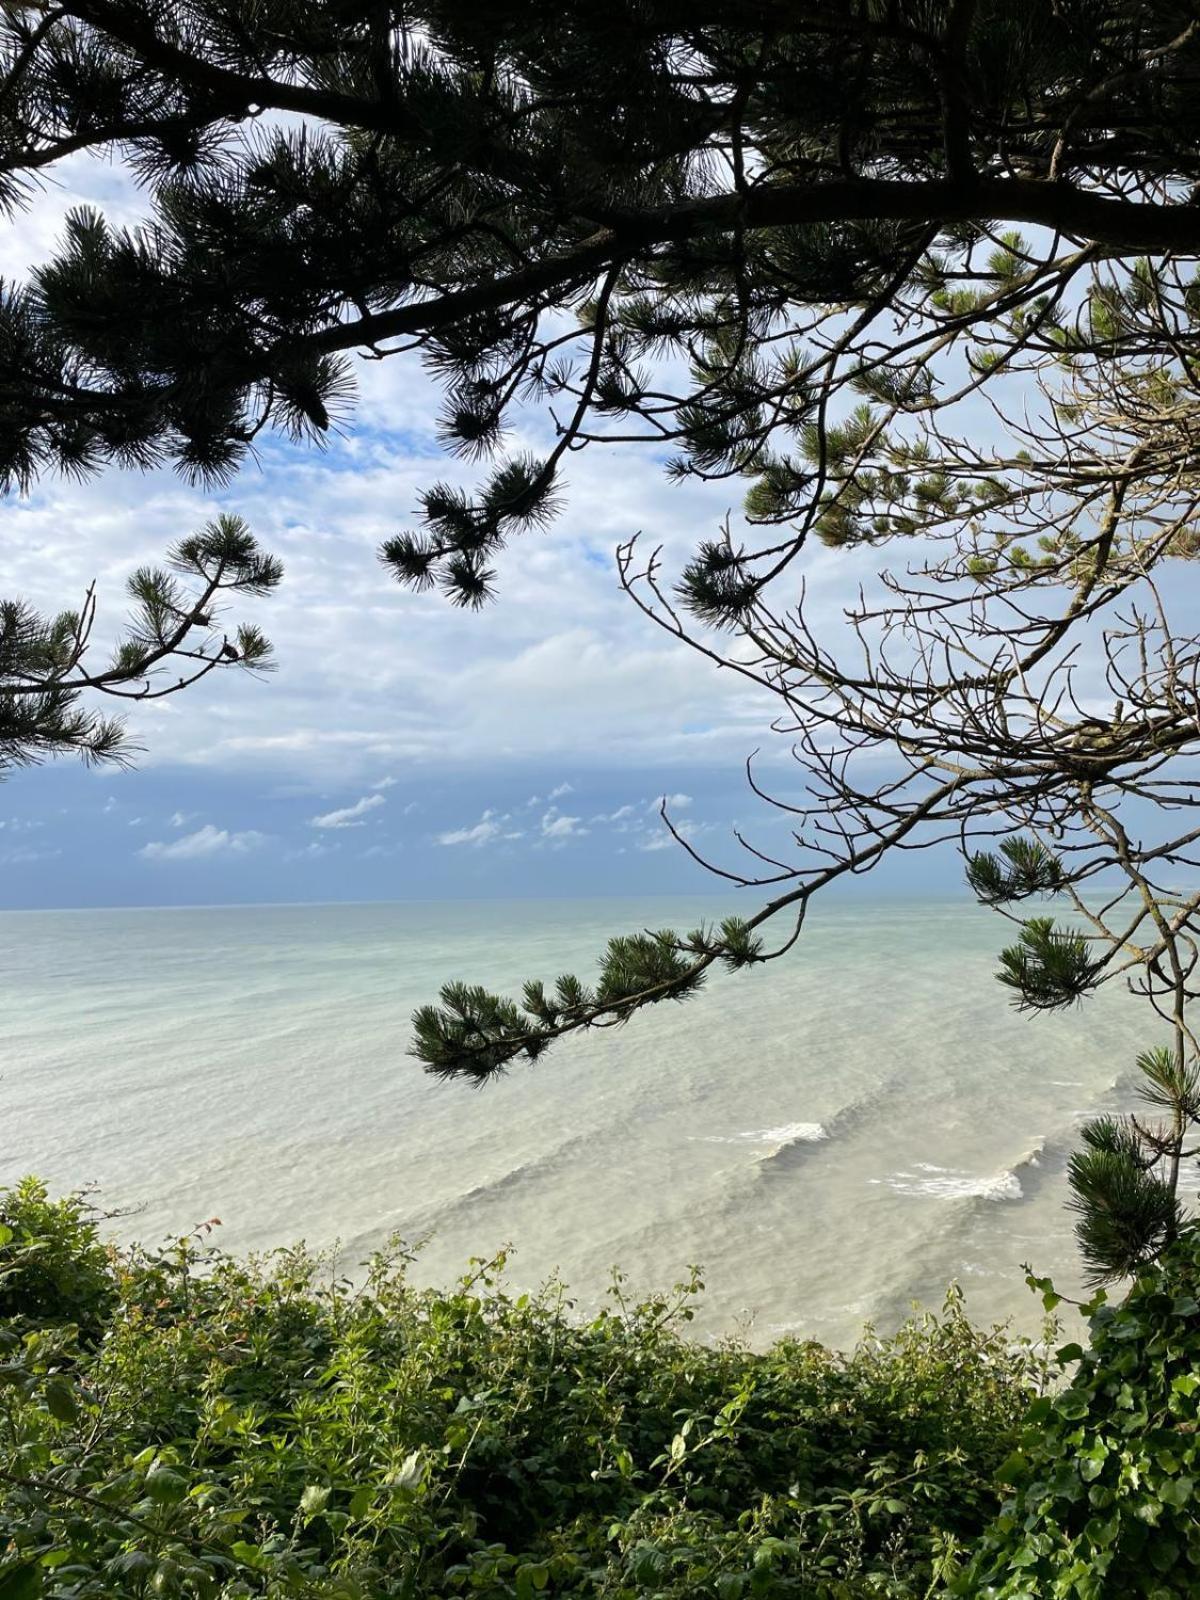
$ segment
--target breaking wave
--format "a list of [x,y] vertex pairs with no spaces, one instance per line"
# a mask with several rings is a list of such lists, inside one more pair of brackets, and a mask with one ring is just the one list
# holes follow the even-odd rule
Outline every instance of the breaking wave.
[[895,1172],[887,1176],[867,1179],[873,1185],[885,1185],[900,1194],[952,1200],[981,1199],[992,1201],[1020,1200],[1026,1197],[1022,1179],[1040,1166],[1045,1147],[1043,1141],[1038,1141],[1014,1166],[989,1175],[979,1175],[960,1168],[941,1167],[927,1162],[913,1162],[910,1168]]
[[740,1132],[735,1134],[704,1136],[704,1142],[740,1145],[750,1144],[769,1146],[771,1155],[798,1143],[812,1143],[826,1140],[829,1136],[823,1124],[812,1122],[792,1122],[769,1128]]

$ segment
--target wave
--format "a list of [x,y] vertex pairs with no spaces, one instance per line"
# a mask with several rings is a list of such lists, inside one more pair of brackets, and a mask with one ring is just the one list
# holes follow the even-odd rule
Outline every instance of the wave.
[[415,1208],[399,1225],[415,1235],[436,1232],[463,1215],[474,1219],[482,1208],[501,1196],[507,1197],[527,1186],[540,1184],[567,1160],[594,1143],[594,1133],[588,1131],[568,1134],[549,1148],[536,1152],[463,1190]]
[[808,1122],[793,1122],[770,1128],[744,1131],[735,1134],[702,1136],[703,1142],[742,1145],[747,1144],[771,1145],[773,1151],[795,1143],[810,1143],[825,1140],[829,1135],[822,1123]]
[[823,1123],[789,1125],[769,1131],[780,1136],[765,1152],[756,1158],[755,1165],[762,1174],[781,1174],[808,1156],[807,1146],[841,1139],[868,1118],[880,1115],[885,1110],[890,1090],[893,1094],[902,1088],[900,1074],[849,1102]]
[[1041,1165],[1046,1143],[1040,1140],[1012,1166],[991,1174],[979,1175],[960,1168],[947,1168],[924,1162],[913,1163],[912,1168],[896,1172],[886,1177],[867,1179],[873,1186],[885,1185],[900,1194],[950,1200],[1018,1201],[1025,1198],[1024,1179]]

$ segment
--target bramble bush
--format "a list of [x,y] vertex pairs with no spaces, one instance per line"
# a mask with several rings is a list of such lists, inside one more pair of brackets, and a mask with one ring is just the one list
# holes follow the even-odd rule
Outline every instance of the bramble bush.
[[502,1257],[479,1263],[449,1291],[414,1286],[402,1245],[375,1256],[358,1284],[300,1248],[244,1262],[211,1249],[204,1229],[157,1252],[106,1247],[85,1198],[54,1199],[29,1179],[0,1198],[0,1600],[293,1597],[351,1600],[533,1600],[538,1594],[625,1600],[853,1600],[961,1595],[987,1600],[1165,1600],[1200,1592],[1200,1235],[1190,1231],[1118,1306],[1092,1301],[1090,1349],[1067,1343],[1054,1355],[968,1323],[958,1293],[887,1340],[868,1335],[850,1356],[791,1339],[759,1354],[731,1341],[709,1348],[686,1338],[698,1276],[665,1295],[632,1304],[618,1275],[606,1310],[584,1320],[557,1282],[530,1296],[505,1290]]
[[731,1342],[708,1348],[685,1338],[697,1276],[671,1294],[631,1304],[618,1277],[607,1309],[583,1320],[557,1283],[532,1296],[504,1290],[501,1258],[479,1263],[450,1291],[414,1287],[403,1247],[376,1256],[357,1285],[300,1249],[239,1262],[194,1235],[160,1252],[103,1250],[83,1201],[52,1201],[31,1181],[3,1196],[5,1318],[0,1363],[0,1600],[91,1600],[95,1597],[458,1597],[767,1597],[924,1596],[999,1509],[996,1470],[1015,1450],[1030,1400],[1046,1386],[1046,1368],[1031,1347],[970,1325],[957,1295],[887,1340],[868,1337],[850,1357],[789,1339],[760,1355]]

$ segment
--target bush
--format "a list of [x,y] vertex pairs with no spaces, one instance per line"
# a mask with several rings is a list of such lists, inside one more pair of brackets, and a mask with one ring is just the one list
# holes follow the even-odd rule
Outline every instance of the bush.
[[98,1335],[116,1299],[113,1253],[99,1240],[99,1214],[79,1195],[51,1201],[45,1184],[30,1176],[11,1189],[0,1191],[0,1319],[14,1319],[39,1326],[74,1324],[84,1339]]
[[1122,1306],[1095,1304],[1090,1350],[1072,1344],[1059,1353],[1065,1362],[1079,1361],[1073,1383],[1055,1395],[1038,1398],[1030,1405],[1020,1446],[999,1473],[1011,1486],[1010,1497],[957,1586],[957,1593],[997,1600],[1093,1600],[1130,1596],[1161,1600],[1200,1595],[1200,1232],[1193,1228],[1170,1250],[1159,1267],[1140,1276]]
[[[698,1282],[632,1306],[616,1281],[610,1309],[581,1321],[560,1285],[515,1298],[501,1285],[502,1260],[479,1264],[449,1292],[413,1287],[402,1248],[375,1258],[361,1286],[338,1279],[301,1250],[243,1263],[203,1249],[193,1238],[162,1254],[126,1253],[106,1266],[115,1297],[95,1347],[79,1346],[71,1329],[12,1324],[0,1408],[0,1600],[168,1595],[226,1600],[235,1596],[440,1597],[528,1600],[533,1596],[802,1597],[811,1600],[920,1596],[998,1511],[995,1471],[1016,1446],[1029,1400],[1045,1377],[1031,1350],[968,1324],[957,1296],[887,1341],[870,1338],[849,1358],[793,1340],[758,1355],[732,1343],[704,1348],[683,1337]],[[54,1239],[76,1238],[84,1283],[99,1269],[94,1230],[76,1201],[44,1213]]]

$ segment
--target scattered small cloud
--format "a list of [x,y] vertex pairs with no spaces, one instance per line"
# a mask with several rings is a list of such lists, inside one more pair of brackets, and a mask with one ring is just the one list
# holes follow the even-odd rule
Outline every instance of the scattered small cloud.
[[384,796],[378,792],[362,798],[350,806],[328,812],[310,819],[310,826],[322,829],[336,829],[361,826],[365,825],[362,819],[370,812],[386,804]]
[[447,831],[437,835],[437,844],[444,846],[470,845],[479,848],[502,836],[503,830],[498,823],[482,820],[473,827]]
[[290,862],[323,858],[338,851],[341,843],[337,841],[313,841],[304,846],[288,851],[284,859]]
[[61,849],[40,849],[30,846],[17,846],[0,852],[0,865],[10,866],[30,864],[55,858],[62,854]]
[[192,860],[223,854],[240,855],[248,853],[263,843],[266,836],[254,830],[231,832],[208,824],[195,832],[170,842],[153,841],[142,847],[137,853],[146,860]]
[[[665,826],[662,830],[647,834],[636,842],[636,847],[639,851],[648,852],[660,851],[676,846],[678,840]],[[702,834],[712,832],[712,825],[689,822],[683,822],[677,826],[675,831],[681,839],[693,839]]]
[[511,819],[508,813],[500,815],[490,809],[484,812],[479,822],[470,827],[443,832],[435,836],[437,844],[444,846],[457,846],[466,845],[479,848],[501,839],[514,840],[523,836],[523,831],[510,829],[505,826]]
[[558,813],[556,808],[552,807],[541,818],[541,833],[544,838],[559,840],[586,835],[589,830],[582,825],[582,818]]
[[626,803],[609,813],[600,813],[591,818],[592,824],[618,824],[629,821],[638,815],[638,807]]
[[680,810],[690,807],[693,803],[692,797],[682,793],[675,793],[663,797],[661,802],[651,802],[651,806],[656,810],[662,803],[669,809]]
[[198,813],[189,812],[185,812],[181,810],[176,810],[169,820],[169,825],[174,828],[182,828],[195,819]]
[[369,786],[372,791],[383,791],[395,786],[398,781],[394,776],[388,775],[373,783]]
[[547,798],[551,801],[561,798],[574,792],[574,786],[569,782],[563,782],[550,791]]

